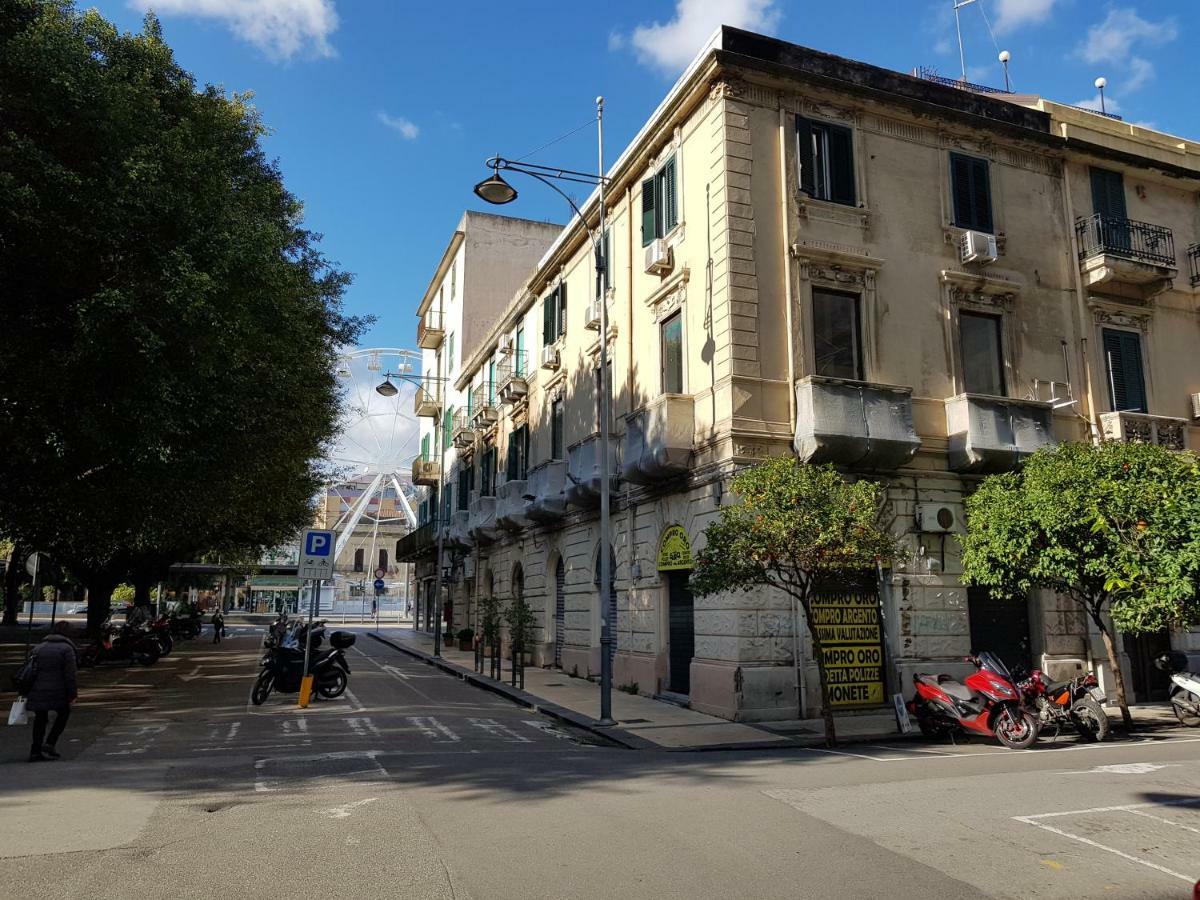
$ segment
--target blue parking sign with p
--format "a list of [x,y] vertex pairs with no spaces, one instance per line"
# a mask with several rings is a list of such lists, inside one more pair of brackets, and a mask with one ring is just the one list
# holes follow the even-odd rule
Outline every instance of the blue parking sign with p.
[[308,531],[305,535],[304,556],[328,556],[332,553],[333,541],[333,532]]

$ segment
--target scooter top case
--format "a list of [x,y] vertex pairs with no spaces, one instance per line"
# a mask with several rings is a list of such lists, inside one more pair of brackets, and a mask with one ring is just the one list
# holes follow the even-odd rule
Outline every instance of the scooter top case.
[[1187,671],[1189,663],[1187,655],[1180,651],[1171,651],[1161,655],[1155,659],[1154,664],[1159,670],[1172,674],[1177,674]]

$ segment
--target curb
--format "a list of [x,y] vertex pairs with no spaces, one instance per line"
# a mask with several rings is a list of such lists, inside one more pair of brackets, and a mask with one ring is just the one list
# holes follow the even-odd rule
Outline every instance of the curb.
[[473,686],[502,696],[514,703],[586,731],[608,743],[628,749],[641,750],[665,749],[648,740],[616,727],[602,727],[589,717],[549,702],[527,692],[479,675],[474,671],[388,639],[373,632],[367,632],[368,636],[383,644],[456,677]]

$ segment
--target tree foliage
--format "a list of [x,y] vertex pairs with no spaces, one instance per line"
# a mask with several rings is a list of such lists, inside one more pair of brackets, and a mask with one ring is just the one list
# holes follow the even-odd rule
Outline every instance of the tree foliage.
[[967,532],[962,540],[964,581],[989,587],[996,596],[1023,597],[1032,589],[1047,589],[1075,598],[1100,631],[1107,650],[1126,724],[1129,720],[1124,684],[1108,616],[1121,632],[1135,634],[1187,627],[1200,620],[1200,465],[1194,455],[1136,443],[1108,442],[1098,445],[1071,443],[1041,450],[1028,459],[1020,471],[988,477],[967,501]]
[[890,563],[902,554],[897,542],[877,521],[883,495],[883,486],[868,480],[848,482],[830,466],[808,466],[791,457],[779,457],[741,471],[732,479],[732,489],[741,502],[720,508],[720,518],[705,529],[706,545],[699,551],[691,580],[692,590],[699,595],[767,587],[785,591],[804,612],[818,668],[827,740],[832,743],[836,738],[821,642],[811,614],[811,602],[820,581],[834,576],[859,574]]
[[0,484],[0,531],[47,551],[98,587],[131,577],[143,595],[168,564],[209,550],[239,553],[282,542],[311,520],[310,501],[323,481],[322,450],[335,431],[338,405],[333,363],[338,347],[353,342],[364,324],[341,313],[340,299],[349,277],[330,266],[316,248],[317,236],[302,227],[302,209],[259,144],[266,130],[248,97],[197,85],[175,62],[152,15],[140,34],[123,34],[94,11],[78,13],[68,0],[10,0],[0,11],[0,341]]

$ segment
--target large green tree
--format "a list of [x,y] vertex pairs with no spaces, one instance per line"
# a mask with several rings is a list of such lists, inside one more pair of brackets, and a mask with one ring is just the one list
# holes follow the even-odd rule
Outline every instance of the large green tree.
[[698,555],[690,584],[698,595],[773,587],[790,596],[804,613],[818,670],[827,743],[835,743],[836,735],[822,641],[813,614],[813,600],[822,581],[876,570],[879,565],[888,565],[903,552],[893,537],[877,523],[883,494],[882,486],[869,480],[847,481],[831,467],[802,464],[792,457],[778,457],[739,472],[732,480],[732,489],[741,502],[721,507],[719,518],[705,529],[706,544]]
[[1155,632],[1167,627],[1184,628],[1200,621],[1200,465],[1196,456],[1138,443],[1107,442],[1099,445],[1068,443],[1036,452],[1019,471],[988,477],[966,501],[967,533],[962,539],[964,581],[989,587],[994,595],[1022,598],[1032,589],[1048,589],[1076,600],[1100,633],[1112,671],[1125,726],[1133,726],[1113,628],[1128,634]]
[[311,520],[310,503],[323,480],[321,452],[336,428],[338,401],[333,363],[338,347],[354,342],[364,323],[343,315],[339,301],[349,280],[316,250],[317,237],[303,227],[300,206],[259,144],[266,130],[248,97],[198,85],[175,62],[152,15],[140,34],[121,33],[94,11],[79,13],[68,0],[10,0],[0,6],[0,445],[0,531],[49,553],[84,579],[105,608],[113,585],[129,577],[143,602],[169,563],[208,551],[239,553],[282,542]]

